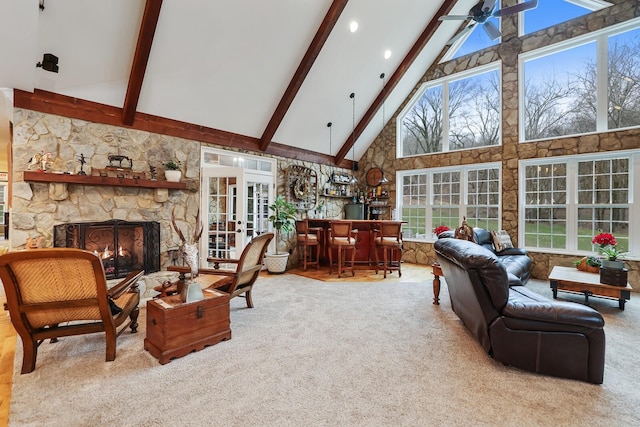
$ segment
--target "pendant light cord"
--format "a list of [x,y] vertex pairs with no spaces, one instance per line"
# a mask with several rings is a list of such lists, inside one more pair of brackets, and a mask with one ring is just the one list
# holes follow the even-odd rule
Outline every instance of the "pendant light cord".
[[352,185],[358,182],[358,181],[355,175],[356,170],[355,161],[355,93],[353,92],[349,95],[352,100],[352,171],[353,175],[351,181]]

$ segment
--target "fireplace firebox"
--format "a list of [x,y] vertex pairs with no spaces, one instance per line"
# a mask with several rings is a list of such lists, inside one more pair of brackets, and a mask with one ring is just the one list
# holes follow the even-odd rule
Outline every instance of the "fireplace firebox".
[[121,278],[135,270],[144,270],[146,274],[160,271],[160,226],[158,222],[151,221],[145,222],[132,222],[120,220],[110,220],[102,222],[67,223],[54,226],[54,247],[82,248],[95,253],[102,259],[107,279]]

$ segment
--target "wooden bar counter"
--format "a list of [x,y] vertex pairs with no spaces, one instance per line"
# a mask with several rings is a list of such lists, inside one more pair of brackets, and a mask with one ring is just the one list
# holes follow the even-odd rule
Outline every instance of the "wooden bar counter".
[[[320,254],[320,265],[329,265],[328,249],[330,225],[332,221],[352,221],[352,229],[358,230],[357,237],[355,261],[356,263],[356,268],[373,268],[375,265],[375,252],[374,231],[379,228],[381,223],[404,223],[404,221],[378,220],[347,220],[325,219],[308,219],[309,227],[314,227],[321,228],[322,232]],[[379,260],[383,259],[382,252],[379,252]],[[335,253],[333,259],[338,259]],[[394,259],[394,261],[399,261],[399,259]]]

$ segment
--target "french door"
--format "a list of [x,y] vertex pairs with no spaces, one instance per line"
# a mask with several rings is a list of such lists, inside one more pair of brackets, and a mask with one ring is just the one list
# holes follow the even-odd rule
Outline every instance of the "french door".
[[272,175],[252,172],[242,167],[214,166],[203,168],[201,174],[202,180],[201,191],[201,212],[206,212],[205,232],[200,242],[200,266],[214,267],[206,261],[208,257],[238,259],[247,243],[254,237],[268,231],[268,207],[273,199],[274,183]]

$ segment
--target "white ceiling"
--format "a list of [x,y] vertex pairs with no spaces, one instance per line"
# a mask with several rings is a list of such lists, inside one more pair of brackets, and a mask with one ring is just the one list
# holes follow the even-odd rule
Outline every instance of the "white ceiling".
[[[252,137],[260,138],[330,6],[332,0],[163,0],[162,6],[138,104],[137,111]],[[145,0],[44,0],[45,11],[38,10],[39,0],[1,0],[0,57],[0,86],[31,91],[35,88],[122,108],[145,4]],[[341,15],[272,139],[278,143],[334,156],[352,132],[352,101],[348,94],[355,92],[355,120],[356,126],[382,89],[381,73],[391,76],[444,1],[406,0],[350,0]],[[406,72],[385,103],[385,116],[388,120],[459,27],[460,21],[446,21],[441,25],[418,58]],[[382,117],[379,111],[356,142],[355,156],[358,160],[382,128]],[[56,74],[35,67],[44,53],[52,53],[59,57],[60,72]],[[458,0],[451,14],[465,14],[476,1]],[[333,122],[331,154],[329,150],[328,121]],[[359,31],[351,33],[348,26],[353,19],[359,23]],[[389,48],[393,55],[386,61],[382,55]]]

